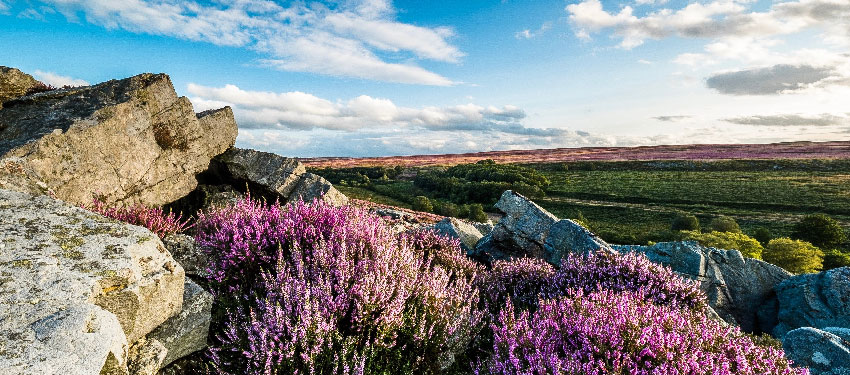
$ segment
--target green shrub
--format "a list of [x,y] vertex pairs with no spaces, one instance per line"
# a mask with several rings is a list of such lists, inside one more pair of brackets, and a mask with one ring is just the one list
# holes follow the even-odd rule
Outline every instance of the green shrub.
[[468,218],[473,221],[477,222],[481,222],[483,223],[488,221],[487,215],[485,213],[481,204],[476,203],[469,205],[469,214]]
[[763,247],[757,240],[742,233],[724,232],[713,231],[708,233],[701,233],[694,231],[683,231],[684,236],[683,240],[693,240],[699,242],[702,246],[711,247],[728,250],[737,250],[741,252],[743,256],[756,259],[762,259]]
[[680,231],[684,230],[689,231],[699,231],[700,227],[699,220],[694,215],[688,214],[680,214],[675,217],[672,222],[671,229],[675,231]]
[[767,244],[773,238],[773,234],[768,228],[764,227],[758,227],[755,231],[752,237],[759,241],[763,246]]
[[416,211],[427,212],[433,212],[433,206],[430,200],[425,196],[416,196],[413,200],[412,209]]
[[709,226],[712,231],[721,232],[738,233],[742,233],[741,229],[737,222],[733,218],[725,216],[721,216],[713,219]]
[[819,272],[823,267],[824,252],[807,241],[794,240],[787,238],[778,238],[770,241],[766,247],[763,255],[765,261],[783,268],[790,272],[797,274]]
[[817,247],[826,248],[835,248],[839,246],[847,239],[843,229],[835,219],[823,214],[817,214],[815,215],[809,215],[805,217],[798,223],[793,228],[792,238],[798,239],[809,242]]
[[823,270],[827,270],[841,267],[845,267],[850,266],[850,253],[844,252],[840,250],[836,249],[830,249],[824,250],[823,265]]
[[435,200],[434,205],[435,214],[436,213],[439,215],[450,217],[458,217],[459,210],[457,205],[453,203],[449,202],[436,202]]

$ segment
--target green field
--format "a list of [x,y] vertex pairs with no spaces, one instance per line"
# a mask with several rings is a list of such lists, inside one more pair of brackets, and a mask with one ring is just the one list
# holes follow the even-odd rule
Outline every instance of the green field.
[[[526,164],[521,166],[537,171],[549,180],[544,196],[534,197],[534,201],[560,218],[581,218],[605,240],[615,243],[641,244],[673,239],[675,234],[669,231],[672,218],[682,212],[697,215],[704,227],[714,217],[724,215],[735,218],[745,232],[751,234],[759,227],[768,228],[776,236],[787,236],[796,222],[806,214],[825,213],[840,221],[845,228],[850,227],[850,160],[794,160],[757,161],[733,160],[713,162],[697,162],[691,161],[667,162],[583,162],[539,164]],[[411,181],[418,171],[414,168],[401,173],[397,179],[385,179],[354,187],[341,186],[342,191],[355,197],[381,203],[409,207],[412,195],[425,195],[439,201],[438,194],[416,188]]]

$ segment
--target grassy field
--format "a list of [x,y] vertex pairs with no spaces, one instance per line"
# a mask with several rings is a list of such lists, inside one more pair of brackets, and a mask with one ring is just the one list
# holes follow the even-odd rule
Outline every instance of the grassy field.
[[[534,198],[536,202],[560,218],[581,218],[604,239],[614,243],[640,244],[671,239],[670,224],[674,216],[682,212],[696,215],[705,227],[715,216],[724,215],[734,217],[745,232],[751,234],[759,227],[769,228],[775,236],[787,236],[796,222],[806,214],[825,213],[840,221],[845,227],[850,228],[850,159],[833,160],[732,160],[712,162],[676,161],[595,161],[523,164],[544,174],[551,181],[544,197]],[[402,179],[358,187],[341,187],[342,191],[355,197],[380,203],[410,207],[402,193],[413,188],[411,183]],[[402,175],[415,175],[415,168]],[[420,189],[415,194],[424,194]]]

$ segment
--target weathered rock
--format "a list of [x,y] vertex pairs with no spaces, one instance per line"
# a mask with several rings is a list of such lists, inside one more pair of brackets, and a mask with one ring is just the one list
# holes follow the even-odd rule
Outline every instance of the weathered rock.
[[295,189],[291,192],[286,203],[291,204],[300,201],[309,203],[316,199],[320,200],[335,206],[342,206],[348,204],[348,198],[333,187],[333,185],[322,177],[311,173],[305,173],[301,178]]
[[17,191],[33,195],[55,195],[32,169],[25,166],[24,160],[20,158],[10,157],[8,158],[0,159],[0,189],[11,190]]
[[131,346],[128,356],[128,367],[130,375],[155,375],[163,366],[168,350],[162,343],[157,340],[153,339],[142,338]]
[[182,266],[185,271],[186,275],[205,277],[206,275],[206,269],[209,263],[209,256],[198,247],[194,239],[190,236],[183,234],[172,234],[167,236],[162,240],[165,246],[169,251],[174,259]]
[[211,318],[211,312],[213,301],[212,295],[197,284],[187,278],[184,286],[183,305],[179,314],[171,318],[158,327],[147,336],[148,340],[161,343],[167,350],[167,354],[157,370],[172,363],[176,360],[197,351],[204,349],[208,346],[207,340]]
[[845,375],[850,374],[850,342],[832,333],[810,327],[803,327],[788,332],[783,342],[783,348],[787,358],[793,361],[796,366],[808,367],[813,375]]
[[490,222],[485,223],[473,222],[472,225],[477,229],[478,229],[482,236],[485,236],[489,234],[494,229],[494,225]]
[[272,199],[280,199],[281,203],[285,202],[298,185],[302,177],[306,172],[305,166],[295,159],[283,157],[275,154],[248,149],[232,148],[215,158],[213,167],[225,182],[241,189],[245,183],[254,195],[262,195]]
[[468,223],[455,218],[446,218],[434,225],[436,231],[448,236],[459,239],[461,244],[461,248],[466,252],[470,252],[474,250],[477,243],[483,237],[480,231],[472,225]]
[[29,90],[39,84],[40,82],[28,74],[24,73],[17,69],[3,66],[0,66],[0,108],[2,108],[2,103],[9,100],[25,95]]
[[31,171],[61,199],[78,204],[90,204],[94,193],[107,203],[161,205],[174,201],[192,191],[197,185],[196,174],[207,169],[210,159],[233,145],[238,130],[230,108],[196,114],[189,100],[184,97],[178,98],[168,76],[163,74],[143,74],[131,78],[103,83],[94,86],[57,90],[18,98],[6,102],[0,114],[0,158],[17,157],[25,169]]
[[795,276],[775,286],[778,309],[778,323],[773,330],[774,336],[781,338],[789,331],[802,327],[813,327],[820,328],[829,327],[850,328],[850,267],[843,267],[815,274],[807,274]]
[[576,222],[568,219],[564,219],[557,222],[551,227],[544,243],[544,260],[554,265],[560,265],[561,259],[569,253],[582,254],[587,254],[599,250],[613,251],[610,246],[603,240]]
[[475,258],[488,263],[493,260],[505,259],[526,256],[544,259],[544,243],[551,227],[558,219],[553,215],[518,193],[509,190],[504,192],[495,207],[506,215],[494,226],[492,231],[480,241],[471,255]]
[[787,271],[762,261],[743,257],[738,250],[720,250],[712,248],[706,248],[693,241],[660,243],[652,246],[611,246],[616,250],[622,252],[643,252],[651,261],[669,266],[676,272],[684,276],[699,281],[701,290],[706,293],[710,305],[720,317],[728,323],[740,326],[742,330],[749,332],[765,332],[766,327],[772,327],[771,319],[775,319],[775,314],[763,311],[774,295],[773,287],[792,276]]
[[126,373],[127,344],[134,342],[180,311],[183,295],[184,271],[171,257],[157,237],[146,229],[114,221],[45,196],[35,197],[14,191],[0,190],[0,301],[0,372],[7,374],[63,373],[72,374]]

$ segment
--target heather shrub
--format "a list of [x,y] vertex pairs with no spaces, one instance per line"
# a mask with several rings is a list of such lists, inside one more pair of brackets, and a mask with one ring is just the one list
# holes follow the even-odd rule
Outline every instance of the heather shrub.
[[725,216],[715,217],[710,223],[709,226],[712,231],[721,232],[742,233],[741,229],[737,222],[733,218]]
[[790,272],[797,274],[818,272],[823,268],[824,252],[819,249],[808,242],[786,238],[778,238],[770,241],[765,248],[764,255],[765,261],[778,266]]
[[156,207],[149,207],[139,204],[128,207],[111,207],[99,199],[94,199],[92,205],[83,207],[89,210],[100,214],[106,217],[147,228],[161,238],[171,234],[180,233],[185,231],[194,225],[190,223],[190,219],[183,219],[181,214],[176,214],[170,211],[167,214],[162,208]]
[[480,314],[476,305],[478,294],[470,279],[475,275],[454,271],[468,265],[448,266],[453,258],[437,256],[460,250],[453,242],[442,242],[427,236],[397,235],[378,217],[352,207],[336,208],[320,202],[282,207],[278,204],[268,205],[245,199],[232,206],[200,214],[197,241],[211,255],[210,284],[225,317],[212,348],[212,359],[219,372],[225,374],[374,374],[407,373],[434,374],[468,365],[463,359],[465,350],[480,327]]
[[484,266],[468,257],[461,248],[459,239],[446,236],[440,234],[434,230],[415,230],[402,233],[399,237],[403,241],[411,248],[420,252],[426,257],[431,259],[433,264],[441,267],[459,277],[464,277],[469,280],[473,280],[485,274],[485,270]]
[[743,256],[756,259],[761,259],[764,248],[757,240],[742,233],[724,232],[713,231],[708,233],[703,233],[688,231],[683,231],[684,236],[682,240],[693,240],[698,242],[704,246],[727,250],[737,250],[741,252]]
[[493,262],[491,270],[482,278],[479,286],[483,303],[490,316],[495,318],[508,301],[521,310],[535,310],[539,297],[547,296],[554,292],[551,281],[555,274],[555,270],[549,263],[537,258],[518,258],[511,260],[501,260]]
[[794,226],[791,238],[802,240],[821,248],[835,248],[839,246],[847,240],[844,230],[836,220],[824,214],[807,215]]
[[493,356],[478,367],[476,374],[579,374],[583,375],[634,374],[806,374],[808,370],[791,368],[782,351],[775,348],[754,343],[751,337],[732,327],[726,327],[698,312],[649,302],[647,296],[639,292],[618,293],[608,290],[587,294],[579,291],[560,298],[542,301],[535,312],[524,311],[518,314],[509,302],[491,327],[494,333]]
[[680,231],[684,230],[691,231],[700,231],[700,226],[699,221],[696,216],[689,214],[678,214],[673,220],[671,225],[671,229],[675,231]]

